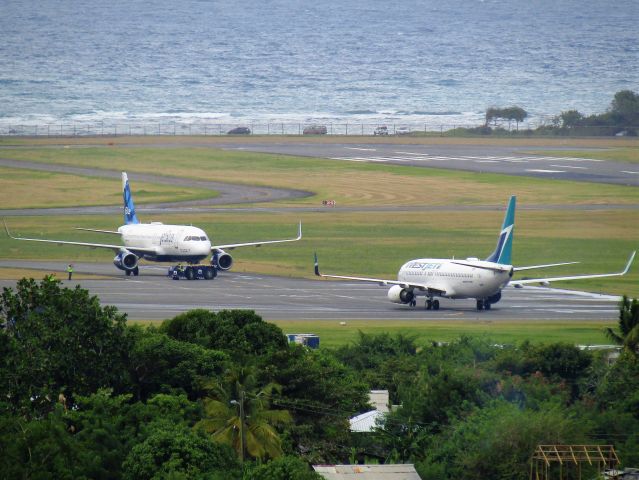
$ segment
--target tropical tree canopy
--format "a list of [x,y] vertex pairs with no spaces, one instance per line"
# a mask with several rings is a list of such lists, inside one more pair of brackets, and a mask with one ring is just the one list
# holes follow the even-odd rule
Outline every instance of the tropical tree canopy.
[[256,459],[278,458],[283,452],[277,428],[292,423],[292,417],[288,411],[271,408],[273,397],[281,392],[281,387],[273,382],[261,387],[257,385],[253,372],[248,369],[239,369],[230,373],[224,383],[214,383],[209,385],[209,396],[203,399],[204,411],[204,418],[196,424],[196,428],[203,430],[211,435],[214,440],[232,446],[241,458],[246,454]]

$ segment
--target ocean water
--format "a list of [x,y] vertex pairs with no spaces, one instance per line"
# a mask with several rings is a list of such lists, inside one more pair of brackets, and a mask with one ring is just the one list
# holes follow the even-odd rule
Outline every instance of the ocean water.
[[433,0],[396,2],[379,0],[247,0],[239,2],[216,0],[147,1],[131,0],[1,0],[0,9],[0,125],[87,124],[106,122],[125,124],[169,122],[247,124],[257,122],[388,123],[414,123],[428,125],[481,124],[486,107],[518,105],[529,111],[531,123],[541,123],[564,110],[575,109],[587,114],[606,111],[615,92],[624,89],[639,91],[639,0]]

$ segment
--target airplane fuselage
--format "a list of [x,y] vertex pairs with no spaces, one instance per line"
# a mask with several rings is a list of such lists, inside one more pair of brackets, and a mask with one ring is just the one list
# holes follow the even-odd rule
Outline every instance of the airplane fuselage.
[[[470,298],[480,299],[490,297],[496,294],[507,285],[512,275],[510,266],[472,259],[464,260],[465,265],[461,265],[450,259],[414,259],[404,264],[400,269],[398,275],[398,281],[407,283],[428,284],[431,288],[443,291],[438,296],[455,299]],[[415,295],[428,295],[427,291],[413,290]],[[491,267],[497,267],[505,271],[492,270]]]
[[124,248],[133,250],[138,249],[152,249],[155,253],[143,253],[142,258],[152,261],[167,262],[180,262],[197,263],[207,258],[211,253],[211,242],[204,231],[196,227],[180,225],[166,225],[159,223],[121,225],[117,230],[121,235]]

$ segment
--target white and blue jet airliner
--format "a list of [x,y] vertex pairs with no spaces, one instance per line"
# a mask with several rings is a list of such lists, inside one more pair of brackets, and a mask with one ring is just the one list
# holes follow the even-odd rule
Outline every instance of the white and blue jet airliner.
[[455,299],[475,299],[477,310],[489,309],[501,299],[501,290],[509,284],[519,288],[526,284],[539,284],[547,286],[551,282],[556,281],[608,277],[626,275],[633,261],[636,251],[632,253],[623,271],[615,273],[591,274],[559,277],[512,280],[513,273],[520,271],[572,264],[579,262],[569,262],[519,267],[511,266],[511,258],[515,215],[516,197],[512,196],[509,202],[495,251],[483,261],[476,258],[468,258],[464,260],[427,258],[410,260],[399,269],[397,280],[320,274],[317,257],[315,254],[315,275],[322,277],[377,283],[382,286],[391,286],[388,292],[388,298],[392,303],[406,304],[414,307],[418,296],[426,296],[425,309],[439,310],[440,304],[436,297]]
[[295,238],[220,245],[213,245],[204,231],[196,227],[184,225],[166,225],[159,222],[141,223],[137,217],[127,175],[122,171],[122,183],[124,206],[124,223],[117,231],[77,228],[81,230],[121,236],[123,245],[92,243],[30,238],[15,237],[10,233],[5,221],[5,229],[10,237],[17,240],[44,242],[62,245],[73,245],[112,250],[116,255],[113,262],[117,268],[124,271],[127,276],[139,274],[138,261],[143,259],[155,262],[172,262],[196,264],[211,255],[211,266],[205,266],[198,269],[187,267],[182,271],[187,279],[195,278],[198,271],[206,279],[213,279],[219,270],[229,270],[234,262],[232,256],[226,251],[241,247],[298,241],[302,238],[302,230],[301,221],[298,227],[298,234]]

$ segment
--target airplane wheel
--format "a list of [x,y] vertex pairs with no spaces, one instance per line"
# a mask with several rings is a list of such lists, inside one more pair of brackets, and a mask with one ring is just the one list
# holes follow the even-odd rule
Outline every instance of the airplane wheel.
[[193,269],[191,267],[187,267],[185,271],[185,276],[187,280],[192,280],[196,277],[195,276]]
[[204,278],[207,280],[212,280],[214,277],[214,271],[212,267],[206,267],[204,270]]
[[431,310],[433,306],[433,303],[430,299],[426,301],[425,308],[427,310]]
[[433,310],[439,310],[440,304],[439,300],[433,300],[432,305]]
[[134,276],[138,276],[139,274],[139,268],[137,267],[136,266],[133,270],[133,274]]
[[485,302],[484,307],[485,310],[490,310],[491,308],[491,304],[489,302]]
[[125,270],[125,274],[126,276],[130,276],[131,275],[131,271],[129,270]]
[[484,306],[484,304],[483,300],[477,300],[476,307],[478,311],[479,311],[483,310]]

